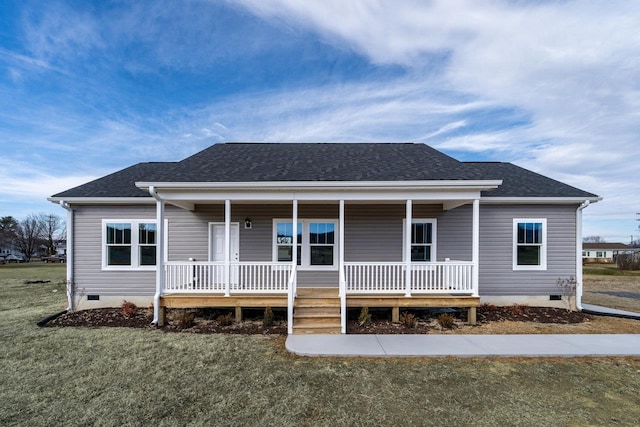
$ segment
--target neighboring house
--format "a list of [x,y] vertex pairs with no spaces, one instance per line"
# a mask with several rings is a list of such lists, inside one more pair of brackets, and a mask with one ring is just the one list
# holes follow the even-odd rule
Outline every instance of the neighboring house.
[[583,243],[582,259],[584,263],[615,263],[618,254],[623,253],[633,253],[634,249],[632,247],[622,243]]
[[154,322],[164,322],[164,307],[236,307],[239,316],[243,307],[288,307],[289,332],[346,332],[346,307],[390,307],[395,321],[400,307],[467,307],[472,321],[480,301],[501,304],[559,305],[557,279],[574,277],[578,280],[577,305],[581,294],[581,210],[599,197],[508,163],[488,162],[460,162],[424,144],[219,143],[177,163],[141,163],[49,198],[67,208],[68,274],[70,304],[75,308],[118,306],[125,300],[144,306],[154,303]]

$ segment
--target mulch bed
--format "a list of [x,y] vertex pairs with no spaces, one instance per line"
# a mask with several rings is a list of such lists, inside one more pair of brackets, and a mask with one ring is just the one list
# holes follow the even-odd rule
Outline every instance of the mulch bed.
[[[231,315],[231,310],[205,309],[167,309],[166,324],[160,330],[172,332],[216,334],[220,333],[232,334],[287,335],[286,312],[276,311],[274,326],[266,327],[262,324],[263,310],[245,310],[243,322],[225,325],[220,316]],[[416,321],[414,327],[407,327],[404,323],[391,323],[391,310],[370,310],[371,320],[363,325],[358,324],[359,309],[350,309],[348,316],[347,332],[353,334],[423,334],[443,330],[438,321],[438,316],[443,313],[448,313],[454,317],[453,329],[466,322],[466,312],[447,309],[434,310],[426,309],[406,310],[401,313],[412,313]],[[591,315],[557,308],[534,307],[519,305],[499,307],[484,304],[477,309],[477,324],[485,324],[489,322],[512,321],[532,322],[548,324],[570,324],[581,323],[591,319]],[[125,316],[120,308],[101,308],[68,313],[49,322],[46,326],[51,327],[123,327],[155,329],[151,324],[153,316],[152,310],[139,308],[133,315]]]
[[[245,317],[241,323],[232,322],[228,325],[221,325],[217,319],[221,316],[230,315],[233,311],[212,309],[166,309],[166,324],[159,329],[166,332],[179,332],[212,334],[216,333],[235,334],[254,334],[287,335],[287,329],[286,322],[277,316],[273,326],[265,327],[262,323],[263,310],[245,310]],[[46,327],[124,327],[148,329],[157,329],[151,323],[153,319],[153,310],[138,308],[134,315],[124,316],[122,308],[102,308],[85,310],[65,314],[47,323]]]

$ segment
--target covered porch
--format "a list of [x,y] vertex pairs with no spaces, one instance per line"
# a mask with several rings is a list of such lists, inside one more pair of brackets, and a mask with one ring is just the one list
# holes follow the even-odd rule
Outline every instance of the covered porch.
[[[463,307],[469,310],[469,322],[475,322],[475,307],[479,306],[478,283],[479,239],[479,202],[481,189],[494,188],[498,183],[472,183],[460,182],[417,183],[411,188],[376,183],[370,187],[318,184],[284,189],[228,189],[229,183],[219,188],[209,183],[199,189],[192,185],[158,186],[138,182],[139,187],[146,188],[156,200],[158,253],[165,253],[165,227],[172,228],[171,220],[165,221],[167,204],[192,212],[212,205],[222,207],[220,217],[209,219],[209,229],[213,223],[219,238],[209,237],[209,260],[158,258],[154,321],[162,325],[164,307],[235,307],[240,317],[242,307],[287,307],[288,333],[328,332],[327,328],[301,327],[309,325],[332,325],[331,332],[346,333],[347,308],[352,307],[390,307],[395,321],[401,307]],[[465,238],[456,242],[463,250],[466,259],[448,258],[445,240],[435,241],[436,228],[431,229],[422,212],[435,207],[442,213],[464,208]],[[366,217],[376,214],[361,215],[386,206],[393,211],[392,248],[384,247],[386,241],[376,240],[376,221],[369,223],[372,236],[362,236]],[[279,212],[252,231],[251,219],[243,213],[248,206],[277,205]],[[243,255],[238,240],[251,241],[258,245],[269,245],[271,259],[266,259],[264,250],[259,261]],[[317,206],[336,210],[330,221],[318,220],[312,213]],[[318,233],[314,227],[323,224],[331,224]],[[286,232],[281,231],[281,224],[289,224]],[[436,255],[436,244],[445,248]],[[451,235],[441,227],[441,235]]]

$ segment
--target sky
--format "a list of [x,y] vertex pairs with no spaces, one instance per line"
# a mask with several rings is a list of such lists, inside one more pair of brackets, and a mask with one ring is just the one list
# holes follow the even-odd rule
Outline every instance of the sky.
[[311,0],[59,1],[1,0],[0,5],[0,216],[11,215],[20,219],[32,213],[50,212],[64,217],[65,211],[46,200],[48,196],[142,161],[178,161],[217,142],[423,142],[462,161],[508,161],[604,197],[584,211],[584,236],[597,235],[611,242],[625,242],[640,237],[640,181],[638,172],[640,149],[640,1],[411,0]]

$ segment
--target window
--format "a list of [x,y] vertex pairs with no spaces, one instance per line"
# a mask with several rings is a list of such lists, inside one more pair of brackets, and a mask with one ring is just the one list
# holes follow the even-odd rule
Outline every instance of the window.
[[310,257],[310,265],[333,265],[334,257],[335,233],[335,224],[331,223],[309,223],[308,226],[309,233]]
[[[293,222],[278,222],[276,225],[276,246],[277,256],[276,258],[277,262],[292,262],[293,230]],[[297,265],[301,266],[302,254],[301,256],[302,238],[302,224],[298,222],[297,229]]]
[[103,268],[108,269],[152,268],[156,266],[157,230],[157,226],[155,222],[140,221],[134,220],[103,220],[103,239],[104,243],[103,262]]
[[[412,262],[431,262],[436,260],[436,245],[437,219],[413,219],[411,226],[411,246],[410,253]],[[407,225],[405,220],[403,228]],[[405,236],[404,231],[402,236]]]
[[[337,269],[337,256],[336,239],[337,221],[331,220],[299,220],[297,228],[297,265],[304,269]],[[274,262],[288,262],[292,261],[293,229],[291,220],[275,219],[274,224]]]
[[513,270],[546,270],[546,219],[514,219],[513,224]]
[[156,223],[141,223],[139,226],[139,255],[140,265],[151,266],[156,265]]
[[596,254],[596,258],[601,258],[605,256],[603,252],[601,251],[597,251]]
[[106,228],[107,238],[106,236],[107,254],[107,265],[111,266],[118,265],[123,265],[127,266],[131,265],[131,223],[107,223]]
[[413,222],[411,232],[411,261],[424,262],[432,261],[431,252],[432,254],[433,236],[433,224],[430,222]]

